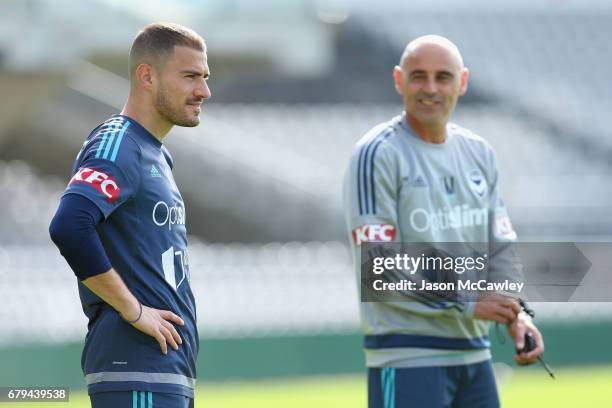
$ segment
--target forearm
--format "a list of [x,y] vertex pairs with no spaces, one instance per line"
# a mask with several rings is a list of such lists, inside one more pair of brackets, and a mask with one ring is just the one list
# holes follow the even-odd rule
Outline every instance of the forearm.
[[126,320],[130,322],[138,319],[141,312],[141,306],[139,302],[126,285],[120,276],[112,267],[109,271],[88,278],[82,281],[84,285],[112,307]]

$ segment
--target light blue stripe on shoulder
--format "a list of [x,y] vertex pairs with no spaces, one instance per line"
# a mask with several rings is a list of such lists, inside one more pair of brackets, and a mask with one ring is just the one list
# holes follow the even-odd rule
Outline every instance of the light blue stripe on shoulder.
[[152,392],[148,392],[148,408],[153,408],[153,405]]
[[116,135],[119,130],[119,123],[111,133],[106,143],[102,157],[104,159],[108,159],[111,147],[113,144]]
[[118,126],[123,122],[114,119],[109,121],[103,125],[106,131],[100,132],[102,135],[102,139],[96,151],[95,158],[99,158],[103,150],[109,134],[117,130]]
[[134,390],[133,393],[133,408],[138,408],[138,398],[137,391]]
[[114,127],[117,126],[113,123],[110,123],[108,127],[107,125],[107,129],[102,135],[102,139],[96,151],[96,153],[95,158],[99,158],[102,153],[105,144],[109,134],[113,131],[114,131]]
[[109,132],[107,132],[102,135],[102,139],[96,151],[96,153],[95,158],[99,158],[103,147],[106,141],[106,140],[108,133]]
[[143,391],[140,392],[141,398],[141,408],[145,408],[145,392]]
[[110,160],[114,162],[116,158],[122,140],[126,130],[129,126],[131,123],[128,121],[126,121],[121,130],[119,134],[112,153]]

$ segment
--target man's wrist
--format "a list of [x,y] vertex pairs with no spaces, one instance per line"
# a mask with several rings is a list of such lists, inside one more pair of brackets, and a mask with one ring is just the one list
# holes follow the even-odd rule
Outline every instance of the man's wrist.
[[136,309],[135,310],[134,308],[132,313],[119,312],[119,313],[123,320],[124,320],[128,323],[133,324],[139,321],[142,316],[143,306],[141,305],[143,304],[138,301],[136,301],[138,305]]

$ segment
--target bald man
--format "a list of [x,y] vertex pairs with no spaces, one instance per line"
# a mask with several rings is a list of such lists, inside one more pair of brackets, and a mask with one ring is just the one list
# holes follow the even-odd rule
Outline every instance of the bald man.
[[[361,278],[361,249],[365,242],[376,242],[382,249],[385,242],[420,243],[488,243],[500,248],[510,248],[516,236],[499,192],[495,155],[491,146],[475,133],[448,122],[459,98],[467,91],[469,72],[457,47],[445,37],[431,35],[418,38],[408,44],[393,72],[395,88],[405,104],[403,113],[373,128],[356,145],[345,177],[344,194],[346,220],[353,253],[356,273]],[[489,322],[494,321],[505,325],[518,350],[523,350],[525,333],[531,333],[537,345],[533,351],[520,353],[515,358],[519,364],[528,364],[536,360],[544,348],[542,336],[526,314],[522,312],[514,293],[481,293],[467,302],[456,297],[449,301],[430,291],[404,290],[395,293],[404,301],[361,302],[360,308],[368,370],[369,408],[414,407],[499,407],[499,400],[491,364],[488,338]],[[492,254],[490,261],[506,255],[501,252]]]

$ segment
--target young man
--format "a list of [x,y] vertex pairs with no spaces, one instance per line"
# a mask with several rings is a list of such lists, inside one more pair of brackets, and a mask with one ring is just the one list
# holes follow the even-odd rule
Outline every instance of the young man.
[[[423,36],[409,43],[393,73],[396,91],[403,97],[404,113],[374,128],[359,141],[352,156],[345,181],[344,194],[347,220],[357,273],[360,274],[360,244],[367,240],[423,243],[446,242],[480,243],[485,242],[512,242],[516,238],[498,192],[496,163],[493,150],[485,140],[465,129],[448,122],[458,98],[467,91],[468,71],[456,46],[447,39],[439,36]],[[517,348],[522,350],[526,331],[534,335],[538,347],[531,352],[519,354],[515,359],[521,364],[532,363],[543,351],[543,342],[539,331],[521,310],[515,298],[494,293],[475,303],[410,301],[400,302],[361,302],[361,313],[369,380],[369,408],[413,407],[499,407],[499,401],[492,369],[487,335],[490,321],[506,324]],[[462,214],[484,214],[467,222]],[[365,234],[370,230],[386,233]]]
[[82,358],[82,367],[93,407],[193,407],[195,366],[198,349],[195,301],[191,290],[187,250],[185,206],[172,175],[172,158],[162,142],[173,126],[198,126],[201,103],[211,95],[207,83],[209,75],[205,43],[199,35],[187,28],[170,24],[150,24],[135,37],[129,54],[130,93],[123,110],[95,128],[86,139],[75,161],[71,178],[50,227],[51,237],[79,279],[79,292],[84,311],[90,321]]

